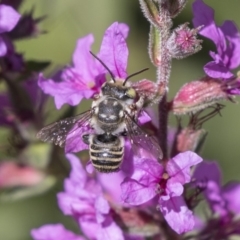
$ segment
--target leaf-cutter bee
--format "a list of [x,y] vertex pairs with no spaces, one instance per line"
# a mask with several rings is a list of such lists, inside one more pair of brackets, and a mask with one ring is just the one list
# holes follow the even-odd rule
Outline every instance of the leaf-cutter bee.
[[153,136],[148,136],[141,128],[138,124],[138,117],[144,105],[146,94],[139,95],[131,83],[126,81],[131,77],[148,69],[142,70],[129,76],[125,79],[115,79],[113,75],[106,65],[95,55],[91,53],[107,70],[111,76],[111,80],[106,82],[102,85],[100,93],[94,97],[91,108],[87,111],[76,116],[64,119],[51,124],[43,128],[37,133],[37,137],[43,141],[51,142],[64,148],[66,141],[69,145],[74,142],[82,141],[89,145],[90,158],[93,165],[98,171],[106,173],[118,171],[122,162],[124,155],[125,136],[129,138],[134,153],[140,155],[140,149],[147,151],[153,158],[162,159],[162,152],[159,145]]

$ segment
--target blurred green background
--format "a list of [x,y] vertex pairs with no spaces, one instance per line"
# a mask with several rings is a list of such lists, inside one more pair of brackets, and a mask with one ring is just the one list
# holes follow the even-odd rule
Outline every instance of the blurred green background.
[[[147,52],[148,31],[149,27],[147,21],[143,17],[137,0],[86,0],[26,0],[20,10],[21,13],[35,6],[35,18],[47,14],[47,19],[41,23],[41,29],[49,32],[37,38],[18,42],[17,47],[18,51],[23,53],[27,59],[46,60],[51,60],[53,63],[48,72],[57,67],[70,63],[75,44],[77,39],[89,33],[93,33],[95,37],[95,43],[93,47],[93,52],[97,53],[99,48],[104,31],[113,21],[126,22],[130,27],[130,34],[128,40],[128,45],[130,52],[128,68],[128,72],[132,73],[148,66],[151,69],[140,76],[155,80],[154,68],[150,63]],[[73,229],[78,229],[70,219],[66,217],[58,210],[56,202],[56,193],[60,191],[61,183],[56,188],[43,195],[29,199],[16,202],[0,203],[0,240],[27,240],[31,239],[29,233],[30,229],[35,228],[47,223],[51,223],[64,222],[66,226]],[[202,155],[206,159],[218,161],[223,171],[223,177],[224,181],[235,179],[240,180],[240,147],[239,143],[240,129],[240,112],[239,105],[228,102],[223,102],[227,106],[222,112],[222,117],[217,116],[206,123],[204,127],[209,133]],[[202,67],[210,58],[208,54],[209,49],[213,50],[213,45],[206,40],[203,45],[204,49],[199,53],[184,60],[176,61],[173,62],[172,72],[170,82],[169,100],[185,82],[197,79],[203,75]],[[239,14],[240,4],[239,0],[209,0],[204,1],[216,9],[216,19],[219,24],[226,19],[234,20],[240,26],[240,16]],[[186,8],[175,20],[175,24],[187,22],[191,22],[192,16],[191,9],[191,5],[193,1],[189,1]],[[171,124],[174,126],[176,122],[174,117],[170,117]]]

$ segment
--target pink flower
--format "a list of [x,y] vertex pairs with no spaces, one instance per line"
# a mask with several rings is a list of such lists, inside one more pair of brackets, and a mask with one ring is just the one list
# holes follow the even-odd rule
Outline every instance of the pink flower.
[[226,216],[230,213],[236,214],[240,214],[239,196],[240,192],[240,182],[231,182],[227,184],[222,187],[221,184],[221,172],[218,163],[214,161],[210,162],[204,161],[198,165],[193,175],[193,179],[195,177],[197,186],[201,186],[205,189],[204,192],[205,197],[208,202],[210,207],[212,211],[222,217]]
[[[125,239],[122,231],[118,225],[113,221],[110,210],[111,210],[107,200],[103,197],[101,186],[92,178],[88,177],[78,158],[71,154],[66,154],[72,168],[69,178],[64,181],[64,192],[59,193],[57,197],[60,209],[62,210],[64,214],[72,216],[77,222],[81,228],[81,230],[88,239],[93,240],[123,240]],[[62,225],[59,224],[55,225],[46,225],[38,229],[34,229],[31,233],[35,240],[60,240],[64,239],[75,240],[82,240],[83,238],[72,233],[66,230]]]
[[18,164],[17,163],[8,161],[9,162],[2,162],[0,165],[0,188],[18,187],[20,186],[24,187],[25,186],[33,186],[39,184],[45,178],[45,174],[42,172],[29,166],[25,166]]
[[165,168],[155,160],[149,159],[139,159],[138,163],[135,166],[135,170],[131,178],[126,178],[121,185],[122,189],[122,197],[123,201],[131,205],[140,205],[158,196],[158,202],[160,210],[171,227],[178,233],[184,233],[194,228],[194,217],[191,211],[187,207],[182,195],[184,190],[183,185],[190,182],[191,178],[191,174],[190,173],[191,167],[202,161],[201,157],[194,153],[189,151],[186,152],[181,153],[169,160]]
[[[90,34],[77,40],[77,45],[73,55],[73,67],[68,67],[62,71],[60,78],[46,80],[41,73],[39,77],[39,86],[45,93],[54,96],[56,107],[59,109],[62,105],[66,103],[74,106],[79,104],[83,98],[87,99],[92,98],[94,94],[99,93],[101,86],[106,80],[105,75],[107,71],[98,60],[93,57],[90,53],[94,38],[92,34]],[[127,46],[125,40],[128,34],[128,26],[124,24],[115,22],[106,30],[98,56],[108,67],[116,77],[124,78],[126,75],[128,52]]]
[[0,57],[2,57],[6,55],[7,54],[8,46],[8,40],[3,36],[1,35],[4,33],[9,32],[15,27],[18,22],[20,18],[20,14],[13,9],[12,7],[2,4],[0,6]]
[[65,229],[65,227],[60,224],[50,224],[41,227],[37,229],[33,229],[31,232],[31,236],[32,236],[34,240],[83,240],[86,239],[82,237],[75,234],[70,231]]
[[234,69],[240,65],[240,59],[239,55],[240,47],[240,35],[236,26],[233,21],[225,21],[222,26],[217,26],[214,20],[214,10],[203,2],[203,0],[196,0],[193,4],[193,9],[194,17],[193,22],[195,27],[203,26],[199,33],[203,36],[213,41],[216,46],[217,52],[209,52],[213,60],[204,66],[204,70],[207,75],[213,78],[219,78],[228,79],[234,76],[231,70]]

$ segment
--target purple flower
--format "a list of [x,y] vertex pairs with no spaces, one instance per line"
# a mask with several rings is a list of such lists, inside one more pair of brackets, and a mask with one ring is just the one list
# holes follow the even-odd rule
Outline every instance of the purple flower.
[[65,229],[65,227],[60,224],[48,224],[50,225],[43,226],[37,229],[33,229],[31,232],[31,236],[32,236],[34,240],[75,240],[82,240],[86,239],[82,237],[75,234],[70,231]]
[[214,21],[214,10],[208,6],[201,0],[196,0],[193,4],[193,11],[194,15],[193,22],[195,27],[203,26],[199,33],[203,36],[213,41],[216,46],[217,52],[210,52],[210,56],[214,59],[210,62],[204,66],[204,70],[207,75],[213,78],[219,78],[228,79],[234,76],[233,75],[230,70],[234,69],[240,65],[240,59],[239,55],[240,49],[240,35],[236,26],[233,21],[225,21],[222,26],[217,26]]
[[193,175],[196,180],[197,185],[204,188],[204,193],[205,197],[209,204],[212,211],[223,217],[231,213],[236,214],[240,214],[239,196],[240,192],[240,183],[236,182],[231,182],[222,187],[221,184],[221,174],[219,166],[216,162],[210,162],[204,161],[198,165]]
[[7,54],[8,46],[8,41],[2,34],[10,31],[15,27],[20,18],[20,14],[13,9],[12,7],[2,4],[0,6],[0,47],[0,57],[2,57],[6,55]]
[[76,156],[67,153],[67,157],[71,163],[72,169],[71,173],[69,178],[65,180],[64,185],[64,192],[58,194],[58,199],[59,205],[64,214],[73,216],[76,221],[78,222],[81,227],[82,232],[90,239],[97,239],[122,240],[124,239],[123,234],[121,230],[113,220],[111,216],[110,210],[110,206],[103,196],[102,191],[100,185],[93,179],[88,177],[79,160]]
[[[107,71],[100,63],[100,62],[90,54],[91,46],[93,44],[94,38],[92,34],[90,34],[77,40],[77,45],[73,55],[73,67],[68,67],[62,71],[60,78],[45,80],[42,74],[39,77],[39,87],[47,94],[49,94],[54,97],[56,106],[59,109],[65,103],[69,104],[73,106],[78,105],[83,98],[89,99],[99,92],[102,85],[106,80],[105,75]],[[106,30],[98,56],[107,66],[113,72],[114,76],[122,78],[126,77],[126,73],[128,53],[127,46],[125,40],[128,33],[128,26],[124,24],[115,22]]]
[[121,185],[122,189],[122,199],[127,203],[131,205],[140,205],[150,200],[156,196],[158,196],[158,202],[160,210],[171,227],[179,234],[191,230],[194,226],[194,217],[191,211],[187,207],[182,195],[184,190],[183,185],[190,182],[191,179],[190,168],[203,160],[195,153],[189,151],[187,152],[181,153],[169,160],[165,168],[155,160],[149,159],[139,159],[138,163],[135,166],[135,170],[131,178],[126,178]]

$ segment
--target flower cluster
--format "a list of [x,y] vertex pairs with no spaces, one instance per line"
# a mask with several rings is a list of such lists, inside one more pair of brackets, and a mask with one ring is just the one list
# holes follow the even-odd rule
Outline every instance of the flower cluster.
[[[199,80],[193,81],[185,84],[179,91],[173,101],[173,105],[172,107],[175,114],[185,114],[191,112],[195,112],[215,104],[221,100],[230,99],[234,96],[240,94],[240,81],[238,76],[235,76],[232,70],[237,68],[240,64],[239,54],[240,48],[240,34],[234,22],[229,20],[225,21],[219,28],[214,21],[214,10],[203,2],[203,0],[196,0],[193,4],[193,11],[194,15],[193,22],[194,26],[200,28],[199,34],[211,40],[215,44],[217,52],[210,51],[210,55],[213,60],[206,64],[203,69],[207,76],[205,76]],[[191,92],[191,94],[187,93]]]
[[[43,70],[49,63],[29,60],[24,59],[21,53],[16,52],[14,44],[16,40],[36,36],[38,25],[42,18],[36,19],[32,16],[33,12],[21,15],[17,12],[22,1],[3,1],[0,5],[0,63],[1,71],[0,73],[1,81],[5,86],[6,91],[1,91],[0,96],[0,126],[6,128],[10,133],[9,139],[10,145],[7,141],[1,144],[1,150],[0,176],[1,200],[12,200],[31,196],[49,189],[56,182],[54,177],[47,175],[44,170],[47,164],[47,159],[49,152],[49,146],[42,144],[36,143],[35,138],[36,131],[43,125],[43,109],[46,98],[42,93],[37,84],[36,77],[36,71]],[[38,154],[46,161],[39,162]],[[43,151],[38,152],[41,147]]]

